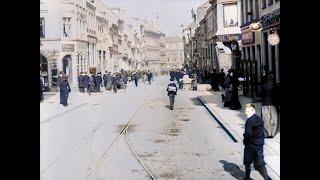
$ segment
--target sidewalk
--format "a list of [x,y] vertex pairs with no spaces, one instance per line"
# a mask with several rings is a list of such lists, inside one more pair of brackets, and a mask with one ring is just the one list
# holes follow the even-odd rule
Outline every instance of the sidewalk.
[[[203,103],[211,113],[215,115],[216,117],[237,140],[240,145],[243,146],[242,142],[243,138],[244,129],[246,118],[244,114],[243,109],[239,110],[231,110],[223,106],[221,95],[225,93],[224,91],[217,92],[203,91],[198,91],[199,96],[199,100],[203,102]],[[264,152],[265,160],[267,164],[268,173],[272,177],[277,177],[277,179],[280,179],[280,132],[274,138],[270,139],[265,139]],[[251,99],[252,98],[245,97],[240,95],[239,98],[242,107],[247,103],[252,103]],[[260,117],[261,113],[261,102],[253,103],[256,107],[256,112]]]
[[69,106],[64,107],[64,106],[60,104],[60,94],[58,93],[55,95],[53,95],[47,99],[40,103],[40,123],[43,123],[53,118],[61,115],[67,112],[85,105],[88,104],[86,100],[88,96],[87,93],[83,94],[79,92],[75,91],[77,92],[72,92],[69,94],[68,105]]

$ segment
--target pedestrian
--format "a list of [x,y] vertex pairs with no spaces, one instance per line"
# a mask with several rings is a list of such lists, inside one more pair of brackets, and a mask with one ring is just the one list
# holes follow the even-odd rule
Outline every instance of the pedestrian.
[[62,77],[62,81],[61,81],[59,86],[60,90],[60,104],[64,105],[62,106],[67,106],[68,104],[68,98],[69,94],[71,91],[71,89],[68,82],[68,78],[67,75],[63,75]]
[[97,75],[95,81],[96,79],[95,84],[97,93],[98,92],[100,92],[100,88],[102,85],[102,80],[101,73],[100,71]]
[[231,87],[231,91],[232,97],[231,95],[230,109],[235,110],[241,109],[241,104],[239,100],[238,89],[238,87],[240,83],[238,79],[238,77],[233,70],[230,73]]
[[267,80],[263,85],[262,92],[262,103],[261,116],[264,123],[266,137],[270,138],[274,137],[277,132],[278,120],[278,114],[275,102],[275,87],[273,83],[273,75],[269,73]]
[[149,70],[147,74],[147,78],[148,80],[150,86],[151,84],[151,82],[152,74]]
[[109,91],[111,91],[112,87],[113,76],[112,76],[110,72],[108,72],[106,79],[107,87],[105,88]]
[[224,69],[221,69],[221,72],[219,74],[219,83],[223,90],[225,90],[226,86],[225,88],[225,80],[226,76],[224,72]]
[[172,78],[171,77],[170,82],[167,87],[168,97],[169,95],[170,109],[173,110],[174,108],[174,101],[175,95],[177,95],[178,88],[177,87],[175,83],[174,84],[174,79]]
[[117,93],[117,90],[119,86],[120,76],[116,73],[115,73],[112,79],[112,84],[114,93]]
[[44,87],[43,82],[43,78],[41,76],[41,70],[40,73],[40,102],[42,102],[44,98],[43,95],[43,91]]
[[91,92],[95,91],[94,90],[95,85],[94,82],[93,73],[91,76],[87,76],[89,77],[88,84],[88,89],[87,87],[88,91],[87,89],[89,95],[91,95]]
[[81,72],[78,77],[78,83],[79,91],[82,93],[84,93],[84,87],[85,89],[84,82],[84,77],[83,72]]
[[231,90],[231,85],[230,72],[229,72],[225,80],[225,88],[226,86],[225,96],[222,97],[222,98],[224,102],[224,107],[230,107],[232,95]]
[[262,120],[259,116],[256,115],[255,106],[250,103],[245,105],[245,114],[247,118],[245,125],[245,131],[243,135],[244,136],[243,143],[245,147],[244,148],[244,157],[243,162],[245,166],[246,176],[245,175],[245,180],[249,180],[250,179],[250,175],[251,169],[250,167],[252,163],[254,164],[254,168],[262,175],[265,180],[267,180],[272,179],[267,175],[267,170],[265,166],[266,164],[264,160],[263,150],[264,140],[264,124]]
[[97,77],[95,73],[94,72],[91,76],[92,78],[91,91],[92,92],[97,92],[96,83],[97,82],[96,77]]
[[87,73],[88,72],[85,72],[83,78],[83,88],[84,86],[83,90],[84,94],[86,91],[89,92],[89,79],[90,79]]
[[191,81],[191,89],[193,90],[197,90],[197,86],[198,84],[197,80],[197,76],[198,75],[194,74]]
[[134,83],[135,81],[135,85],[137,88],[138,84],[138,74],[134,74],[133,77]]
[[127,72],[124,72],[122,79],[124,87],[124,89],[126,89],[128,80],[128,76]]
[[215,68],[212,72],[211,70],[210,78],[212,90],[216,92],[216,91],[220,91],[219,86],[219,78],[217,74]]
[[105,75],[104,73],[102,80],[103,78],[103,84],[105,88],[106,91],[107,89],[107,76],[108,72],[106,71],[105,71]]

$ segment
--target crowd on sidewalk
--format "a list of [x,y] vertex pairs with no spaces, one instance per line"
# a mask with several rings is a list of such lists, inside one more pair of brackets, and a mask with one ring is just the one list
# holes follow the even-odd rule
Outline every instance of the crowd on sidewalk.
[[[261,115],[262,119],[263,119],[267,137],[274,137],[279,130],[280,112],[280,107],[279,94],[280,90],[279,85],[273,83],[273,76],[270,72],[262,75],[261,92],[261,100],[262,104],[261,109]],[[223,94],[221,94],[223,103],[224,103],[224,107],[228,107],[232,110],[238,110],[242,108],[242,106],[239,100],[239,96],[238,92],[242,85],[241,82],[243,78],[239,77],[236,71],[232,69],[228,70],[228,74],[226,75],[222,68],[219,74],[214,69],[211,73],[207,75],[207,77],[200,80],[203,83],[208,83],[211,85],[213,92],[218,92],[223,89],[226,92]]]
[[[98,93],[102,92],[101,88],[103,88],[107,91],[112,91],[117,94],[118,89],[126,89],[128,82],[134,82],[137,88],[139,80],[142,80],[145,84],[147,80],[149,85],[153,79],[153,73],[150,71],[122,71],[111,74],[112,73],[107,71],[102,75],[101,71],[97,73],[93,71],[89,72],[91,73],[86,72],[82,72],[78,74],[77,81],[77,85],[79,89],[79,92],[83,93],[87,93],[91,96],[91,93]],[[58,89],[60,93],[60,103],[64,106],[68,106],[68,100],[69,94],[71,90],[68,80],[68,76],[60,71],[58,78]],[[44,88],[45,88],[44,82],[40,74],[40,102],[42,102],[44,98],[43,97]]]

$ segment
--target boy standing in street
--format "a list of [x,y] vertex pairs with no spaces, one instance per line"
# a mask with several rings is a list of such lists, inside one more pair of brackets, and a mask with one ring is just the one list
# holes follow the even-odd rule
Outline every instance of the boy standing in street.
[[266,164],[264,160],[263,150],[264,140],[264,123],[260,117],[255,114],[255,107],[253,104],[249,103],[245,105],[245,113],[248,119],[246,120],[245,127],[245,132],[243,135],[244,137],[243,142],[245,146],[244,151],[244,162],[246,174],[245,180],[250,180],[250,175],[251,169],[250,167],[251,163],[254,163],[254,166],[257,171],[262,175],[265,180],[269,180],[271,179],[267,174],[267,170],[265,166]]

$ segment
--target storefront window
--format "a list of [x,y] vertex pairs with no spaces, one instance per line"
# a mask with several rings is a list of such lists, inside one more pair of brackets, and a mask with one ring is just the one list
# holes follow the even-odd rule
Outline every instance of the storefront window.
[[237,4],[226,4],[223,6],[224,16],[224,26],[227,27],[238,26],[238,17]]

